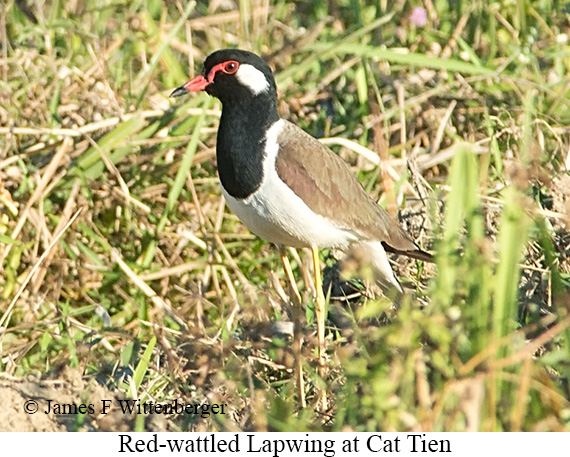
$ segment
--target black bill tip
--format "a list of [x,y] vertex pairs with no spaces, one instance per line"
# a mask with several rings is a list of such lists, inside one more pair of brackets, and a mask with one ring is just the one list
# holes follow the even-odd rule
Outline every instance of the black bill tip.
[[170,94],[170,97],[179,97],[188,93],[188,91],[185,86],[181,86],[176,89]]

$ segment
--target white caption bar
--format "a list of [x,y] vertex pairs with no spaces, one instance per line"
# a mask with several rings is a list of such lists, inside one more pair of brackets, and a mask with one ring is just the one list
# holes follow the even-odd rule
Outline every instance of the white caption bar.
[[297,455],[313,457],[378,456],[386,454],[402,456],[435,455],[458,456],[464,457],[509,454],[519,457],[543,455],[546,446],[552,450],[567,450],[570,446],[570,433],[423,433],[419,432],[377,433],[202,433],[146,433],[32,433],[2,433],[3,448],[6,452],[13,450],[25,450],[25,455],[58,456],[76,456],[81,449],[81,456],[90,455],[186,455],[223,454],[229,457],[282,457]]

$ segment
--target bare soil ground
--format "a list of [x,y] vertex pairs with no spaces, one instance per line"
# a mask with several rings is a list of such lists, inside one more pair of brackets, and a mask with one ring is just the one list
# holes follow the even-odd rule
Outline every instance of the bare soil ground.
[[[83,378],[79,369],[65,369],[58,378],[42,380],[30,375],[26,378],[17,378],[0,373],[0,396],[3,400],[3,406],[0,410],[0,432],[14,431],[25,432],[96,431],[129,431],[133,429],[134,415],[123,414],[120,409],[112,408],[108,414],[101,415],[102,400],[117,400],[116,395],[93,380],[87,383]],[[57,414],[53,413],[55,405],[75,405],[79,408],[78,398],[86,405],[93,405],[95,413],[82,416],[73,414]],[[154,431],[165,430],[153,421],[156,427]],[[49,407],[51,412],[45,414]]]

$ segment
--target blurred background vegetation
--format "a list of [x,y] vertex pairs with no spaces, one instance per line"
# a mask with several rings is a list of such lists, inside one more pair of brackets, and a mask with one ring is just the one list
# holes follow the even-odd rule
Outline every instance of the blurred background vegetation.
[[[59,379],[67,369],[121,397],[157,401],[228,403],[228,414],[208,417],[175,416],[158,426],[149,417],[121,418],[109,426],[97,415],[77,417],[69,427],[73,429],[452,431],[568,430],[570,426],[570,261],[570,78],[570,3],[547,0],[446,1],[440,0],[241,1],[7,0],[0,6],[0,343],[2,371],[15,379],[34,373],[44,379]],[[299,410],[292,376],[293,361],[289,336],[278,332],[278,322],[292,319],[283,274],[275,248],[251,235],[225,207],[216,178],[215,141],[220,104],[203,93],[171,101],[167,94],[201,71],[201,61],[211,52],[222,47],[241,47],[261,54],[275,70],[282,115],[324,141],[349,163],[369,193],[392,212],[423,247],[436,253],[436,266],[394,257],[395,267],[412,293],[397,311],[385,299],[375,298],[356,280],[345,284],[338,278],[333,253],[322,252],[331,292],[327,339],[330,370],[324,380],[317,376],[309,253],[289,251],[307,310],[304,352],[309,408]],[[332,403],[330,411],[315,411],[316,389],[326,385]]]

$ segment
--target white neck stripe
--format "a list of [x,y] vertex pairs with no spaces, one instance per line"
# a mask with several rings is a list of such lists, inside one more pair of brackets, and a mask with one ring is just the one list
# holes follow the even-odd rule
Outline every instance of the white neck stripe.
[[261,71],[257,69],[253,66],[248,64],[241,64],[236,72],[236,76],[239,82],[246,87],[251,90],[254,95],[258,95],[269,90],[270,85],[265,75]]

